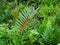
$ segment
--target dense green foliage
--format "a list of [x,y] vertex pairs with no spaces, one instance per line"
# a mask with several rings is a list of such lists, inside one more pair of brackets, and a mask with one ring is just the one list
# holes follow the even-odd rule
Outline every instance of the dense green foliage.
[[[0,45],[60,45],[60,0],[0,0]],[[27,18],[34,17],[32,15],[38,16],[36,18],[26,25],[22,34],[20,33],[18,28],[20,27],[14,22],[18,22],[15,20],[18,19],[19,15],[18,17],[19,13],[21,17],[21,13],[23,15],[31,15]],[[31,6],[32,6],[36,9],[34,10],[39,9],[37,11],[29,10],[29,7],[28,9],[26,8]],[[32,13],[27,13],[27,12],[31,12]],[[21,21],[23,20],[22,18]],[[20,22],[19,19],[18,21]]]

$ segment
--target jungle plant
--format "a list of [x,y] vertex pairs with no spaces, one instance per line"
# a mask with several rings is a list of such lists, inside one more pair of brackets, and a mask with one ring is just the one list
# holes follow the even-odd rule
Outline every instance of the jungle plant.
[[[18,22],[16,22],[19,27],[20,32],[22,32],[23,31],[25,26],[32,21],[34,21],[34,18],[37,16],[34,16],[37,12],[38,9],[35,10],[34,7],[30,6],[32,7],[26,7],[22,12],[21,10],[21,14],[19,11],[19,16],[17,12],[14,12],[16,13],[12,15],[16,15],[13,17],[15,17],[17,21]],[[16,18],[16,17],[17,17],[18,18]]]

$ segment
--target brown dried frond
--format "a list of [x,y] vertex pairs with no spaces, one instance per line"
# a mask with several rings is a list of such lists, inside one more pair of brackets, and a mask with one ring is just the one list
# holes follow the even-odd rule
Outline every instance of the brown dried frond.
[[26,19],[19,28],[20,32],[22,33],[25,27],[32,19]]

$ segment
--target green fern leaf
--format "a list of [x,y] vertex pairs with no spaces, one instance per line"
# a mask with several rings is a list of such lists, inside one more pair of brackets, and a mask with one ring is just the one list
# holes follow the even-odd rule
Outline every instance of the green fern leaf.
[[35,8],[31,6],[32,7],[26,7],[23,11],[19,12],[19,14],[18,19],[15,20],[17,20],[16,24],[19,26],[19,30],[22,32],[28,23],[29,23],[33,20],[34,22],[34,18],[37,12],[38,8],[35,10]]

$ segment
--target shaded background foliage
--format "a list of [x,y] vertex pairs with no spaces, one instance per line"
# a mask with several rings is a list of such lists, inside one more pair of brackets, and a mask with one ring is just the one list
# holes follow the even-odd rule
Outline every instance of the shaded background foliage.
[[[59,45],[60,43],[60,0],[0,0],[0,45]],[[22,11],[24,11],[22,10],[26,8],[24,7],[30,7],[28,6],[32,6],[36,9],[39,8],[37,12],[39,12],[35,15],[37,15],[37,18],[34,20],[36,20],[36,24],[35,25],[34,23],[29,23],[24,30],[27,30],[22,33],[24,34],[22,34],[18,31],[18,27],[19,26],[15,25],[16,20],[15,20],[18,16],[18,14]],[[33,25],[31,24],[34,24],[34,27]]]

